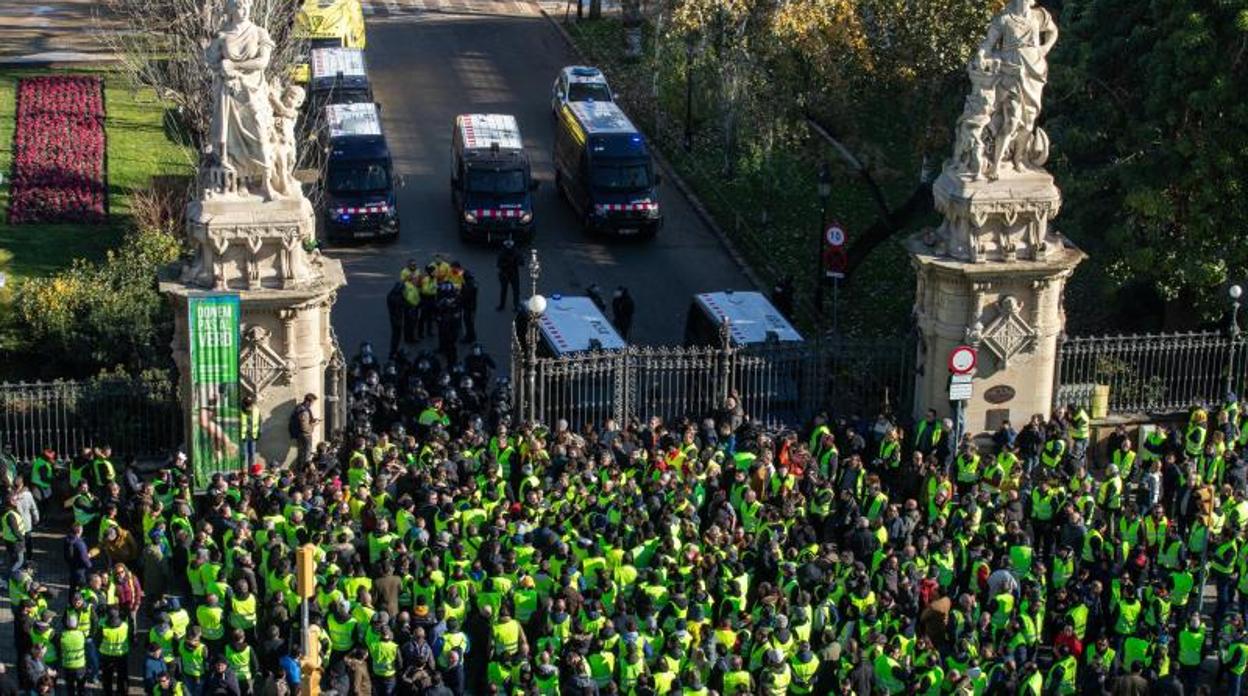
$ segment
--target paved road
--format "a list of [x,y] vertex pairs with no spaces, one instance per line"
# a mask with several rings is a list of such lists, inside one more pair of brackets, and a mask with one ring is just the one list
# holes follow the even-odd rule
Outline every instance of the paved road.
[[389,339],[383,300],[404,260],[443,252],[457,258],[477,274],[483,289],[477,326],[488,351],[503,365],[508,351],[506,315],[494,312],[498,289],[494,266],[496,250],[459,241],[449,198],[449,166],[452,122],[455,114],[472,111],[514,113],[518,119],[541,187],[536,196],[537,247],[541,260],[541,292],[576,294],[595,281],[608,292],[618,285],[628,285],[638,304],[633,341],[655,343],[680,341],[690,296],[697,291],[748,287],[748,282],[719,242],[667,180],[659,190],[667,221],[657,240],[650,243],[594,239],[582,234],[571,211],[554,191],[552,166],[553,124],[548,105],[549,86],[559,67],[576,61],[554,27],[524,0],[442,0],[438,10],[425,10],[404,2],[405,12],[368,19],[369,69],[398,171],[408,179],[398,198],[404,227],[398,243],[334,250],[329,253],[343,260],[349,280],[335,307],[333,321],[346,353],[353,354],[362,340],[371,339],[381,349]]

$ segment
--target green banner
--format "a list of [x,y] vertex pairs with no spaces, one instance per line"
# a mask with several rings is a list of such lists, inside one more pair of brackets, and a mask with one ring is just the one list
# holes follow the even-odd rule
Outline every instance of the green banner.
[[205,294],[190,296],[188,304],[188,323],[193,414],[190,458],[194,469],[196,490],[203,490],[215,472],[239,471],[242,465],[241,444],[239,364],[240,336],[240,300],[237,294]]

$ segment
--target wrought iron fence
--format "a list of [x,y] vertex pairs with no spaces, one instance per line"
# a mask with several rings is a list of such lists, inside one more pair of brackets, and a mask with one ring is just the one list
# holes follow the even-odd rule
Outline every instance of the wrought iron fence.
[[81,447],[110,444],[117,455],[162,456],[182,444],[184,424],[174,383],[160,379],[103,378],[94,380],[0,384],[0,445],[9,447],[18,459],[29,460],[49,446],[64,455],[76,454]]
[[588,423],[601,424],[608,416],[620,422],[633,418],[692,416],[702,417],[723,411],[728,397],[733,396],[749,417],[775,425],[801,425],[819,411],[848,416],[867,416],[886,411],[904,418],[909,414],[915,375],[913,342],[904,339],[888,340],[834,338],[797,344],[771,344],[741,348],[730,345],[718,347],[670,347],[630,346],[622,350],[590,352],[544,358],[526,349],[526,341],[515,335],[512,344],[511,360],[515,403],[520,417],[533,417],[547,424],[565,418],[573,427]]
[[1237,391],[1243,386],[1248,375],[1248,345],[1241,337],[1213,331],[1195,333],[1147,334],[1069,338],[1061,345],[1055,405],[1074,403],[1089,405],[1096,387],[1108,387],[1108,413],[1152,413],[1180,411],[1194,404],[1220,402],[1228,388]]

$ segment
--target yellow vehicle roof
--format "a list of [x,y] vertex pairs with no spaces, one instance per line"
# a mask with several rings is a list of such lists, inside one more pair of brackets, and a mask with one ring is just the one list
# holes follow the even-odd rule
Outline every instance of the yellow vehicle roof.
[[329,36],[340,36],[348,34],[356,23],[362,22],[363,13],[359,0],[305,0],[296,15],[295,24],[296,35],[305,38]]

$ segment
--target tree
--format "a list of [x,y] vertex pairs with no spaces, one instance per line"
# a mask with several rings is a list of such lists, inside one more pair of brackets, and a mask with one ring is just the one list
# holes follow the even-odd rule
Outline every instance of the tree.
[[1050,61],[1054,74],[1050,91],[1048,130],[1054,140],[1054,168],[1066,200],[1059,224],[1067,235],[1111,258],[1110,277],[1121,285],[1142,280],[1166,302],[1196,310],[1184,312],[1187,321],[1214,320],[1226,309],[1219,289],[1229,281],[1241,281],[1248,270],[1248,246],[1244,234],[1248,211],[1244,188],[1248,169],[1248,31],[1248,3],[1243,0],[1066,0],[1062,22],[1063,34]]
[[[204,61],[204,51],[222,24],[225,13],[225,0],[105,0],[105,12],[128,31],[102,31],[101,38],[118,57],[121,69],[135,85],[154,89],[160,97],[177,108],[179,125],[186,130],[185,134],[197,147],[210,122],[212,76]],[[252,0],[250,20],[267,29],[275,43],[267,73],[269,77],[288,75],[304,51],[305,43],[293,37],[292,26],[300,0]]]

